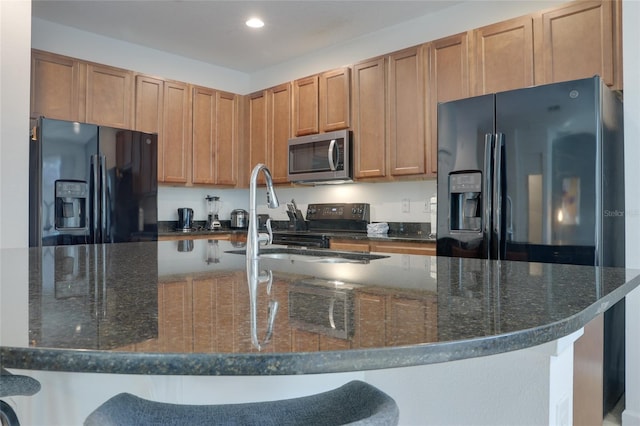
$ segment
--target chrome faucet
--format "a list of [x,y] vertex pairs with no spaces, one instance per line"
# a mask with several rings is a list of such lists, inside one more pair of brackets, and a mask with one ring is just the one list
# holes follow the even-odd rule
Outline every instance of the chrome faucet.
[[259,249],[260,243],[270,244],[273,237],[270,218],[266,221],[267,233],[258,233],[257,206],[256,196],[257,182],[257,178],[260,171],[264,173],[267,189],[267,204],[269,208],[277,208],[279,204],[273,185],[272,177],[268,168],[263,164],[259,163],[252,170],[250,181],[250,197],[249,220],[246,255],[248,265],[254,259],[259,259]]

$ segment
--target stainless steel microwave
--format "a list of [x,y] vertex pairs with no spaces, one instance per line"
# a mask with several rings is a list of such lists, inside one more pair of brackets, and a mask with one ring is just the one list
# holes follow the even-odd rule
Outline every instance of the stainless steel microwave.
[[288,178],[290,182],[305,183],[336,183],[351,182],[353,178],[352,171],[352,148],[351,133],[348,129],[331,132],[311,135],[289,139],[288,144]]

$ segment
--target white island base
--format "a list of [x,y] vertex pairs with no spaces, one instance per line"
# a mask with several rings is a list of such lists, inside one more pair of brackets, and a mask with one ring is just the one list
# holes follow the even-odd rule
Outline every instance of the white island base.
[[582,333],[582,329],[559,340],[530,348],[496,355],[422,366],[344,373],[285,376],[172,376],[126,375],[32,371],[28,373],[41,382],[42,390],[34,396],[9,398],[23,424],[36,425],[80,425],[92,410],[117,393],[128,392],[152,400],[187,404],[232,403],[290,398],[317,393],[337,387],[353,379],[359,379],[375,385],[393,397],[400,407],[400,425],[544,425],[572,425],[573,377],[573,344]]

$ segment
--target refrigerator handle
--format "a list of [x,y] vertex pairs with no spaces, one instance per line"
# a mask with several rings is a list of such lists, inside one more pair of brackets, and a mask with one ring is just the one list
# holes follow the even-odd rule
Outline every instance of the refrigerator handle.
[[502,222],[501,224],[502,214],[502,162],[503,164],[502,150],[504,143],[504,133],[495,133],[496,142],[494,146],[494,159],[493,182],[493,199],[492,203],[493,207],[493,221],[492,219],[493,232],[492,241],[495,248],[492,250],[497,259],[501,259],[501,247],[502,243],[501,238]]
[[100,163],[100,176],[101,188],[100,192],[101,202],[100,214],[101,218],[100,224],[101,230],[101,243],[109,242],[110,241],[108,233],[107,218],[108,217],[107,212],[108,207],[107,200],[106,166],[106,157],[103,153],[99,155]]
[[101,242],[100,238],[100,203],[101,201],[100,196],[101,190],[100,183],[101,185],[100,172],[100,158],[98,154],[93,154],[91,157],[91,181],[92,193],[92,212],[91,229],[92,239],[94,244]]
[[487,133],[485,134],[484,149],[484,163],[483,168],[484,172],[482,185],[483,221],[483,234],[485,243],[485,252],[489,253],[491,234],[492,202],[491,195],[492,170],[491,166],[492,164],[493,138],[493,134]]

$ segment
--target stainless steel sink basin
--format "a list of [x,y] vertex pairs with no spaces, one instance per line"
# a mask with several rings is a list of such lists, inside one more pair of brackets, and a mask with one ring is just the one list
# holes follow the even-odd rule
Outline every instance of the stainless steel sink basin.
[[[290,248],[281,247],[283,248],[264,248],[260,250],[260,258],[293,261],[300,261],[318,263],[358,263],[363,264],[368,263],[372,260],[390,257],[389,256],[374,254],[363,252],[354,252],[329,250]],[[231,250],[225,252],[235,254],[246,254],[245,250]]]

